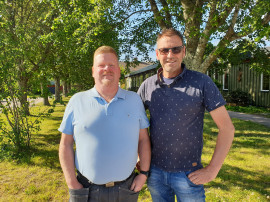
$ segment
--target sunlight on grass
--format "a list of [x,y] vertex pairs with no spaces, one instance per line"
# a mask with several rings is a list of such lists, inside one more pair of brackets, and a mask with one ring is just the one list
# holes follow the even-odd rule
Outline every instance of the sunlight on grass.
[[[54,109],[52,116],[45,117],[41,125],[41,131],[33,135],[31,151],[20,160],[10,159],[0,159],[0,201],[68,201],[68,189],[66,185],[58,159],[58,150],[60,138],[60,134],[57,130],[61,122],[65,107],[64,105],[57,104]],[[206,193],[206,201],[269,201],[270,191],[269,185],[270,179],[270,165],[269,156],[270,140],[269,142],[270,132],[269,128],[251,122],[232,119],[236,129],[235,138],[231,150],[225,161],[223,166],[215,180],[205,185]],[[204,140],[204,146],[202,160],[204,166],[209,163],[215,147],[215,143],[218,131],[209,114],[207,112],[205,117]],[[148,187],[145,185],[140,193],[138,201],[147,202],[152,202]],[[46,108],[41,106],[36,106],[35,110],[41,110]]]

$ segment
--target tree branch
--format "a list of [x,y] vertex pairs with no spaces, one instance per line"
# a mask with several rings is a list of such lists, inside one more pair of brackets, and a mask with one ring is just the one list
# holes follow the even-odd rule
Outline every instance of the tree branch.
[[162,29],[167,28],[171,28],[169,27],[168,27],[166,23],[163,19],[163,17],[160,13],[159,9],[158,8],[155,0],[149,0],[151,7],[152,12],[154,13],[154,17],[157,23],[158,23],[161,28]]
[[169,11],[169,7],[166,1],[167,0],[160,0],[160,2],[161,2],[163,7],[165,10],[165,15],[166,21],[169,27],[172,27],[172,23],[171,16]]
[[204,61],[201,65],[203,72],[206,72],[207,69],[213,61],[217,59],[220,53],[225,47],[228,44],[232,41],[236,39],[237,34],[234,31],[234,27],[236,23],[240,8],[240,7],[242,0],[240,0],[236,6],[235,5],[235,10],[232,18],[231,23],[226,34],[216,47]]

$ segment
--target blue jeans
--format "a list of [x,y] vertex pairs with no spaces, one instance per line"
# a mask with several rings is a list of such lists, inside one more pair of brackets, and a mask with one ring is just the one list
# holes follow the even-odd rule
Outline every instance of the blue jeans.
[[205,193],[203,185],[196,185],[191,182],[187,176],[192,172],[167,172],[151,165],[150,174],[147,184],[150,191],[153,202],[175,202],[175,194],[178,202],[198,202],[205,201]]

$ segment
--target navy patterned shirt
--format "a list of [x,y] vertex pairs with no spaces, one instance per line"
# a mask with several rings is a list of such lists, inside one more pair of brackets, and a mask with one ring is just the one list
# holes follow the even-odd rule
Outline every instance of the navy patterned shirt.
[[152,157],[151,164],[164,170],[170,172],[193,171],[202,168],[201,157],[203,146],[203,122],[205,109],[209,112],[221,106],[225,105],[225,101],[213,81],[205,74],[187,69],[183,63],[182,66],[183,72],[177,76],[173,82],[169,85],[163,82],[162,76],[162,68],[158,70],[157,74],[145,80],[139,88],[138,93],[142,99],[146,109],[149,109],[150,115],[150,134],[152,150]]

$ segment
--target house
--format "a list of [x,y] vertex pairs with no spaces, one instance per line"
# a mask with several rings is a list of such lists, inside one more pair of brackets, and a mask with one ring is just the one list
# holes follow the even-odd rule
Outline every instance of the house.
[[125,76],[125,85],[127,90],[131,90],[136,92],[140,86],[143,81],[147,78],[155,74],[156,74],[157,70],[160,66],[159,63],[154,63],[156,64],[153,64],[146,66],[142,68],[137,68],[137,70],[133,71]]
[[[262,73],[257,72],[253,69],[250,68],[250,64],[247,62],[237,65],[229,66],[226,70],[221,72],[214,69],[207,70],[207,73],[212,79],[220,84],[219,89],[225,97],[228,93],[239,89],[240,90],[249,93],[253,101],[250,104],[257,106],[270,107],[270,76]],[[160,67],[159,62],[134,71],[129,74],[125,75],[125,81],[127,90],[137,91],[142,82],[147,78],[157,73],[157,69]]]
[[[47,85],[47,87],[52,94],[55,94],[55,81],[50,81],[50,83],[51,84]],[[60,86],[60,92],[63,92],[63,86]]]
[[243,62],[242,64],[234,65],[228,67],[225,71],[220,73],[216,71],[208,70],[207,73],[211,78],[221,84],[220,90],[225,98],[228,93],[238,90],[245,92],[249,94],[251,98],[250,104],[255,106],[270,107],[270,75],[265,75],[267,74],[257,72],[255,69],[251,68],[251,64],[248,62]]

